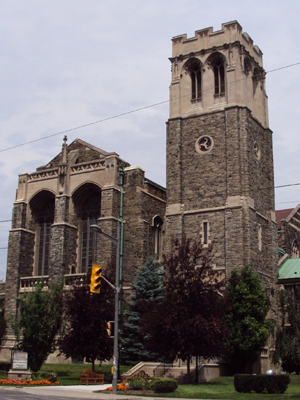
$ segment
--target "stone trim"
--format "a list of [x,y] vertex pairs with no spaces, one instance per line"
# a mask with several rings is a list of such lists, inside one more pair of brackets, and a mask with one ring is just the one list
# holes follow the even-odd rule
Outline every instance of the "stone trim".
[[28,182],[34,181],[38,181],[47,179],[54,179],[58,177],[58,168],[53,168],[51,169],[45,169],[40,171],[34,172],[29,174],[29,177]]
[[141,192],[159,201],[163,203],[166,203],[166,200],[164,200],[154,195],[149,193],[145,190],[139,187],[136,188],[137,192]]
[[114,189],[115,190],[119,192],[120,192],[120,188],[114,185],[109,185],[101,187],[101,191]]
[[35,232],[29,230],[24,228],[14,228],[10,230],[10,232],[14,232],[21,231],[29,233],[35,235]]
[[300,207],[300,204],[298,204],[294,209],[288,216],[286,219],[286,222],[289,222],[294,216],[298,211]]
[[97,219],[97,221],[101,221],[110,220],[119,221],[119,218],[113,217],[114,216],[111,216],[107,217],[101,217]]
[[70,198],[73,197],[67,194],[58,194],[54,197],[59,198],[66,197]]
[[55,226],[66,226],[70,227],[74,229],[78,229],[77,227],[68,223],[64,222],[57,222],[59,223],[54,223],[51,225],[52,227]]
[[273,277],[271,276],[270,275],[263,272],[259,270],[257,270],[257,274],[258,273],[271,279]]
[[300,229],[296,226],[294,224],[290,223],[289,225],[299,232],[300,232]]
[[260,217],[267,221],[269,221],[269,219],[267,217],[256,211],[256,214]]
[[24,203],[22,204],[28,204],[28,202],[23,199],[19,199],[21,200],[16,200],[13,204],[15,205]]

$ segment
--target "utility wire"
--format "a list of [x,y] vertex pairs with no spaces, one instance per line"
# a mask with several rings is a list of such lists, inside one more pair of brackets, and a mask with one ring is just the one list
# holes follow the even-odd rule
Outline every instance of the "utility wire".
[[[190,94],[178,97],[171,100],[167,100],[160,102],[156,103],[136,109],[122,113],[95,121],[62,131],[49,135],[36,139],[26,142],[13,146],[4,149],[0,149],[0,153],[20,147],[43,140],[77,130],[90,126],[121,117],[127,115],[134,113],[160,105],[189,96]],[[277,68],[266,72],[267,74],[275,72],[284,69],[300,65],[300,61],[296,63]],[[246,77],[230,82],[230,84],[243,80],[248,79]],[[204,90],[205,91],[211,90],[215,87],[211,87]]]

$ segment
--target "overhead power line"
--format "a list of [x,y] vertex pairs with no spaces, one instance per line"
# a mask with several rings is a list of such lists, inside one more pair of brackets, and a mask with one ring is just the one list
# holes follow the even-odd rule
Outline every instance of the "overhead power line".
[[[97,124],[110,120],[118,118],[127,115],[158,106],[170,102],[171,100],[167,100],[156,103],[146,106],[135,109],[122,113],[85,124],[65,130],[49,135],[36,139],[32,140],[16,145],[4,149],[0,149],[0,153],[20,147],[33,143],[53,137],[77,130]],[[266,72],[268,74],[284,69],[300,65],[300,61],[296,63],[277,68]],[[243,79],[238,79],[234,81],[230,82],[230,84],[246,79],[247,78],[241,78]],[[181,98],[189,96],[190,95],[184,95],[186,96],[181,96],[172,100],[172,101],[177,100]],[[208,91],[213,89],[213,87],[208,88],[204,90]]]

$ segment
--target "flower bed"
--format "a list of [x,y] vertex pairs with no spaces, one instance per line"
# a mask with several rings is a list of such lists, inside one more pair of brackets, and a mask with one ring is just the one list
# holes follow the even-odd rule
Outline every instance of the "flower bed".
[[26,380],[18,379],[0,379],[0,385],[19,385],[23,386],[34,385],[57,385],[61,383],[59,382],[54,382],[54,383],[46,379],[42,380],[38,380],[24,379]]
[[[124,391],[128,390],[127,389],[128,384],[124,383],[126,382],[121,382],[121,383],[117,385],[117,390]],[[110,388],[109,386],[106,390],[110,391],[114,390],[113,389],[112,385]]]

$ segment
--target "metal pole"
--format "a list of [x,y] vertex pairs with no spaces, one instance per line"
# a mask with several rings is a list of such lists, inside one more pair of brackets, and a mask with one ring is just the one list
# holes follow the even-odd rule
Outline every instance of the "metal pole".
[[116,270],[115,293],[115,307],[114,330],[114,340],[113,363],[113,394],[117,394],[117,388],[118,366],[118,333],[119,311],[119,303],[120,281],[120,270],[119,266],[120,244],[120,222],[118,218],[117,233],[117,240],[116,263]]

